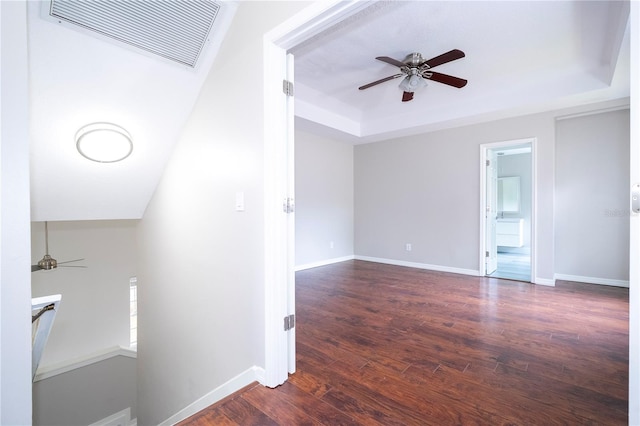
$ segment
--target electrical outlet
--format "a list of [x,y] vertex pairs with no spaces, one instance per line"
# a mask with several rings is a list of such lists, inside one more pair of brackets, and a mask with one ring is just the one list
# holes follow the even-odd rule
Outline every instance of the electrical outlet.
[[332,249],[334,248],[334,243],[335,242],[331,241],[329,243],[329,248]]
[[405,248],[406,251],[411,251],[412,249],[412,244],[410,243],[406,243]]

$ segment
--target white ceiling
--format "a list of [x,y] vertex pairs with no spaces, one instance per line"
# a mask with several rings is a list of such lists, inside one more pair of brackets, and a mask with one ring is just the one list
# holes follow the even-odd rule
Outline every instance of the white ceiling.
[[[42,8],[48,8],[49,1],[29,1],[28,8],[30,87],[30,113],[31,209],[33,221],[54,220],[130,219],[141,217],[159,181],[166,163],[189,115],[236,9],[235,3],[225,3],[216,17],[213,34],[194,69],[97,36],[89,31],[78,31],[78,26],[42,18]],[[95,122],[112,122],[125,128],[132,136],[134,147],[131,156],[119,163],[96,163],[83,158],[76,149],[74,136],[82,126]]]
[[[400,1],[380,2],[293,49],[295,56],[296,126],[357,143],[362,143],[506,116],[629,96],[629,44],[627,26],[628,2],[520,1],[506,2]],[[222,27],[195,71],[70,29],[65,25],[41,19],[39,2],[29,2],[29,45],[31,104],[31,151],[32,221],[140,218],[160,178],[173,147],[190,112],[237,5],[224,2],[217,23]],[[426,59],[455,48],[464,51],[467,57],[438,67],[434,70],[470,80],[461,90],[435,82],[416,93],[412,102],[402,103],[398,79],[359,92],[358,86],[397,73],[397,68],[374,59],[378,55],[402,60],[410,52],[421,52]],[[75,150],[74,134],[81,126],[100,120],[120,124],[134,136],[134,153],[122,163],[102,164],[88,161]]]
[[[627,2],[598,1],[466,1],[401,1],[379,3],[325,33],[295,48],[296,112],[300,126],[347,139],[355,143],[363,143],[521,113],[629,96],[629,40],[625,36],[629,6]],[[435,71],[467,79],[469,84],[460,89],[433,82],[416,92],[413,101],[401,103],[402,90],[397,87],[401,79],[389,81],[363,91],[358,90],[358,86],[398,73],[398,68],[374,59],[378,56],[388,56],[401,61],[411,52],[418,52],[428,59],[453,49],[461,49],[467,57],[436,67]],[[319,123],[333,130],[322,129]]]

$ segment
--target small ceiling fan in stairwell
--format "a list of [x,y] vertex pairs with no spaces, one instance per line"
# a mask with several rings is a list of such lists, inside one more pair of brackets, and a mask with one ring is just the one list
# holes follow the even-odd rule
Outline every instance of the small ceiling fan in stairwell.
[[68,263],[76,262],[84,260],[84,258],[60,262],[55,259],[49,255],[48,242],[48,222],[45,221],[45,254],[41,260],[35,265],[31,265],[31,272],[42,270],[49,270],[57,268],[58,266],[65,267],[86,268],[86,266],[78,265],[65,265]]
[[460,50],[454,49],[450,51],[425,61],[420,53],[411,53],[402,61],[384,56],[376,57],[377,60],[396,66],[400,68],[400,73],[381,79],[359,87],[359,90],[364,90],[381,83],[402,77],[405,77],[399,86],[403,91],[402,102],[412,101],[415,90],[427,86],[426,80],[431,80],[458,88],[462,88],[467,84],[467,80],[449,75],[431,71],[434,67],[465,57],[465,53]]

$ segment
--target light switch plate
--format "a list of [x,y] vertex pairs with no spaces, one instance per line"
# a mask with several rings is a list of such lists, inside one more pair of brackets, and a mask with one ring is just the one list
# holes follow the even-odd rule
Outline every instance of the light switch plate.
[[236,192],[235,207],[236,211],[240,212],[245,211],[244,192]]

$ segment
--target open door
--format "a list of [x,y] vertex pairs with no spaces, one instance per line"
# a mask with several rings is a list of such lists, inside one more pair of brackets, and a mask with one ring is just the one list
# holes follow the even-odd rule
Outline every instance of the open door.
[[312,38],[322,31],[375,4],[369,1],[346,2],[341,0],[329,0],[314,3],[264,35],[263,51],[264,111],[264,149],[265,269],[265,362],[264,375],[259,379],[264,386],[275,387],[287,381],[288,373],[295,372],[295,291],[294,252],[295,231],[294,226],[294,169],[293,56],[287,53],[294,47]]
[[[640,195],[634,191],[640,183],[640,84],[637,78],[631,78],[631,104],[630,115],[631,119],[630,140],[630,201],[631,205],[630,218],[630,232],[629,317],[629,410],[629,424],[640,424],[640,200]],[[631,2],[631,17],[630,21],[632,34],[631,39],[631,76],[637,76],[640,71],[640,2]]]
[[[289,314],[289,329],[287,332],[287,370],[290,375],[296,371],[296,340],[295,317],[295,203],[289,209],[286,229],[287,237],[287,311]],[[291,200],[294,200],[295,188],[295,150],[294,135],[295,131],[294,126],[294,99],[292,92],[287,97],[287,167],[287,193],[290,194]],[[287,74],[286,81],[292,86],[294,82],[294,55],[289,53],[286,58]]]
[[497,155],[494,150],[488,149],[486,157],[486,195],[485,218],[485,275],[489,275],[496,271],[497,267],[497,249],[496,236],[497,214]]

